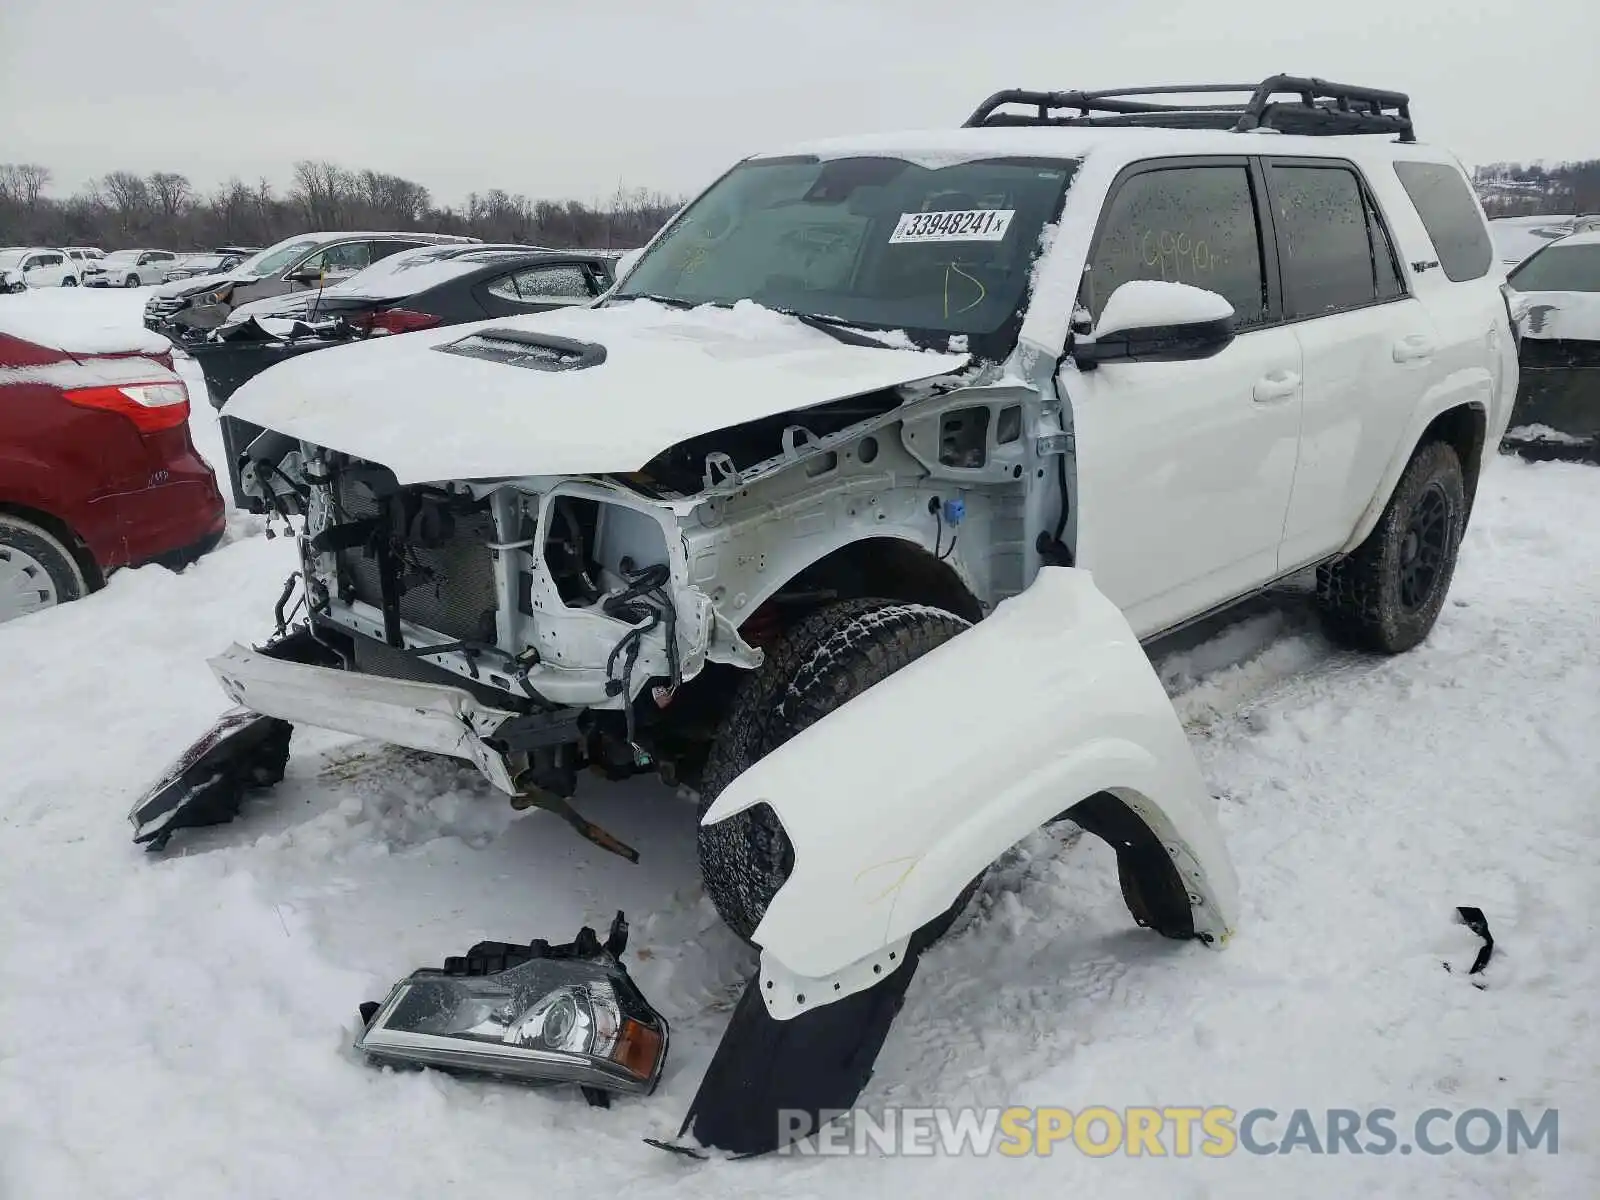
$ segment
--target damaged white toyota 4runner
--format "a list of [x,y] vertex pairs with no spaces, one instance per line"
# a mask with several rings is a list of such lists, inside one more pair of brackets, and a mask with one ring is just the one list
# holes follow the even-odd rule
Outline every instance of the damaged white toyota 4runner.
[[608,294],[590,307],[391,337],[283,363],[240,388],[224,415],[266,427],[247,452],[246,483],[272,509],[303,522],[297,607],[263,648],[232,647],[211,662],[237,709],[133,813],[140,841],[232,814],[241,788],[281,777],[292,722],[470,759],[513,804],[554,808],[601,845],[634,854],[576,813],[580,771],[655,772],[699,792],[704,885],[728,924],[761,948],[761,969],[690,1117],[702,1142],[745,1149],[771,1140],[750,1126],[780,1099],[805,1109],[851,1102],[921,949],[950,924],[989,865],[1038,827],[1066,817],[1112,844],[1132,916],[1167,936],[1222,943],[1236,921],[1236,883],[1195,758],[1140,643],[1312,567],[1330,632],[1351,645],[1399,653],[1425,638],[1444,602],[1485,447],[1499,444],[1517,382],[1515,347],[1483,215],[1455,159],[1415,143],[1404,95],[1278,76],[1232,110],[1100,93],[1000,93],[958,130],[829,141],[744,159],[666,225]]

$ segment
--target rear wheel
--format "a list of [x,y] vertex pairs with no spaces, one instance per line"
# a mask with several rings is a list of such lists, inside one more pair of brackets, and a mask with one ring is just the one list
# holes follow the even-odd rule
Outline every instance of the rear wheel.
[[70,549],[49,531],[34,523],[5,513],[0,513],[0,623],[79,598],[89,590],[83,571]]
[[78,287],[78,281],[75,277],[69,276],[64,278],[61,284],[62,287]]
[[1415,647],[1428,636],[1441,610],[1452,579],[1465,522],[1466,505],[1463,473],[1457,453],[1447,444],[1435,442],[1417,448],[1380,519],[1365,541],[1343,560],[1318,569],[1317,592],[1325,629],[1337,642],[1358,649],[1395,655]]
[[[833,710],[969,627],[969,622],[945,610],[882,599],[862,599],[828,605],[806,617],[769,650],[763,666],[744,678],[717,730],[706,765],[701,792],[700,816],[739,774]],[[723,920],[748,942],[794,865],[794,849],[770,807],[760,805],[710,826],[699,827],[699,858],[704,886]],[[930,943],[947,931],[976,890],[981,878],[971,882],[949,910],[922,933],[923,942]],[[826,783],[819,764],[819,787]]]

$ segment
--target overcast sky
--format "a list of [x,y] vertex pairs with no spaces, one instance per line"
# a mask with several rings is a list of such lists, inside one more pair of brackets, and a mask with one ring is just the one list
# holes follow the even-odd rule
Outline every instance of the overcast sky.
[[233,175],[286,185],[294,160],[314,157],[396,173],[427,185],[442,203],[495,186],[537,197],[595,199],[623,184],[680,193],[696,189],[742,154],[804,138],[903,127],[956,127],[983,97],[1000,87],[1069,88],[1176,82],[1257,80],[1280,70],[1410,92],[1421,139],[1450,147],[1471,165],[1501,159],[1600,158],[1600,0],[1543,0],[1528,6],[1474,0],[1406,0],[1295,4],[1280,0],[794,0],[317,0],[0,0],[0,161],[39,161],[54,170],[58,196],[109,170],[179,170],[205,190]]

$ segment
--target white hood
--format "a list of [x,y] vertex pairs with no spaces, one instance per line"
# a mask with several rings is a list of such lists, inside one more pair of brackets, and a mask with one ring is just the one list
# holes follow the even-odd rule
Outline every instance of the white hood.
[[[631,472],[691,436],[953,372],[970,362],[969,355],[848,346],[783,314],[744,301],[733,307],[674,310],[647,300],[599,308],[581,308],[454,326],[337,347],[281,362],[242,385],[222,413],[389,467],[403,484],[454,479]],[[536,332],[604,346],[606,358],[598,365],[551,371],[434,350],[490,327]]]

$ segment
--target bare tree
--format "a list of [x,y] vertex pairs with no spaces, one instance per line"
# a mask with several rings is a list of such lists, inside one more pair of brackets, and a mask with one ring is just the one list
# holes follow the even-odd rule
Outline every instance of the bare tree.
[[126,237],[145,229],[151,210],[151,195],[149,186],[141,176],[127,171],[115,171],[104,176],[99,184],[106,205],[116,216],[120,233]]
[[153,172],[147,179],[149,189],[160,212],[167,218],[176,217],[184,208],[192,197],[192,186],[185,175],[169,172]]
[[43,193],[53,179],[53,173],[43,165],[30,163],[16,164],[0,162],[0,201],[15,204],[31,212],[39,207]]
[[307,219],[314,228],[336,229],[345,218],[346,202],[353,190],[350,174],[335,164],[324,161],[303,160],[295,164],[293,173],[294,181],[290,193],[290,200],[301,207]]
[[114,172],[88,184],[62,201],[43,194],[53,176],[39,164],[0,164],[0,243],[129,245],[148,241],[181,249],[226,243],[268,244],[314,229],[363,227],[428,230],[522,244],[601,248],[636,246],[647,240],[680,203],[668,197],[621,185],[601,204],[535,199],[498,188],[471,194],[460,207],[438,206],[425,185],[377,170],[348,170],[334,163],[310,160],[296,164],[291,191],[280,195],[265,177],[251,184],[234,179],[200,197],[185,176],[172,172]]

